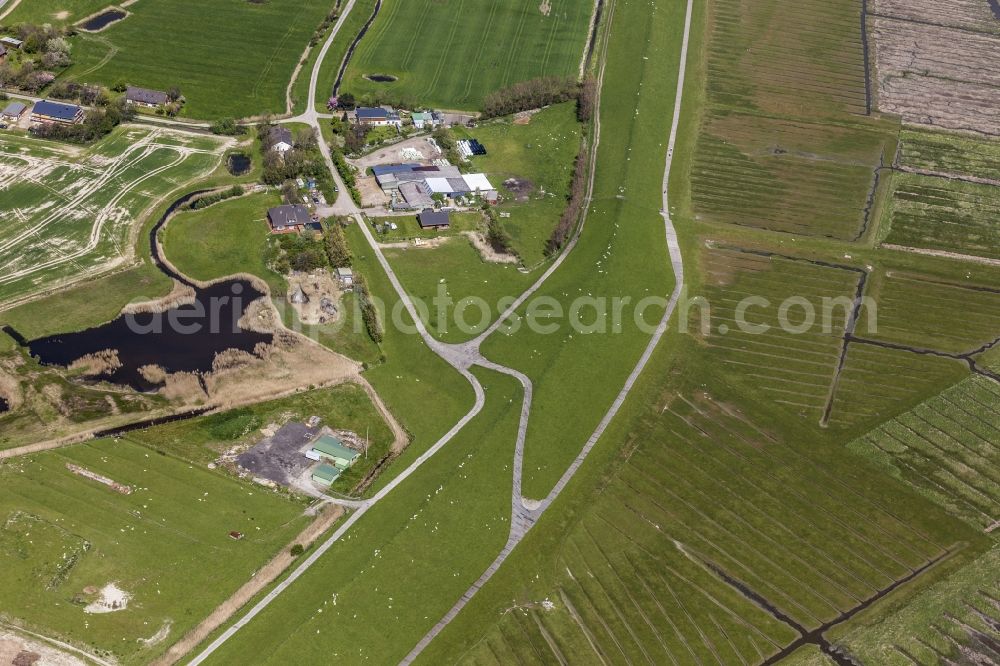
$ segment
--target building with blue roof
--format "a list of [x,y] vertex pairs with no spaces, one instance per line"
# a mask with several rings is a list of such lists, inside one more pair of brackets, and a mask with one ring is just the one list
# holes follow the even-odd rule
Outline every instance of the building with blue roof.
[[84,118],[84,110],[79,106],[71,104],[53,102],[46,100],[36,102],[33,108],[31,117],[31,121],[35,123],[47,123],[76,124],[82,122]]
[[379,107],[359,107],[355,112],[356,121],[360,124],[370,126],[394,126],[398,128],[402,127],[402,122],[398,113]]

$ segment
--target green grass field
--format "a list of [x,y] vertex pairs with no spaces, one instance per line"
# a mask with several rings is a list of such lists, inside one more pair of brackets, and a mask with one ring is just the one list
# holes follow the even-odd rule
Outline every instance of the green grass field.
[[64,76],[82,81],[113,85],[121,81],[144,87],[163,90],[178,85],[187,100],[182,114],[193,118],[212,119],[228,116],[239,117],[286,112],[286,90],[295,67],[313,33],[333,6],[332,2],[297,3],[292,0],[272,0],[263,4],[240,0],[221,0],[210,5],[189,0],[159,0],[155,2],[140,2],[128,8],[132,15],[97,34],[82,33],[74,39],[74,65]]
[[[385,0],[379,16],[359,45],[349,65],[342,90],[356,95],[384,91],[396,97],[412,98],[420,104],[451,109],[478,109],[484,97],[494,90],[542,75],[576,76],[583,53],[593,4],[590,0],[557,0],[542,4],[552,9],[546,16],[536,0],[472,2],[465,0]],[[375,83],[364,76],[384,73],[398,78],[393,83]]]
[[[680,3],[666,2],[655,7],[618,4],[601,108],[602,130],[593,200],[582,237],[571,255],[536,295],[555,299],[563,307],[564,317],[556,323],[555,333],[534,332],[524,325],[525,308],[518,313],[520,329],[508,335],[503,328],[483,344],[483,353],[492,360],[525,372],[534,384],[534,405],[526,443],[523,494],[538,499],[548,492],[592,432],[648,341],[649,333],[635,326],[639,302],[647,296],[667,297],[674,285],[666,254],[661,207],[661,185],[684,10]],[[594,307],[580,308],[578,319],[583,327],[574,327],[569,317],[573,302],[578,299],[607,298],[606,332],[588,328],[596,319]],[[656,325],[664,305],[655,303],[639,313],[646,322]],[[612,299],[629,297],[620,309],[621,331],[614,330]],[[570,404],[574,418],[566,418]]]
[[511,238],[511,245],[526,266],[533,267],[543,260],[545,244],[565,208],[576,157],[579,151],[581,127],[576,118],[575,103],[563,103],[546,109],[532,116],[528,125],[515,124],[508,118],[493,120],[471,129],[456,128],[457,136],[477,138],[487,149],[488,155],[472,157],[471,169],[486,173],[494,186],[499,187],[510,179],[518,180],[517,192],[503,189],[504,201],[496,209],[511,216],[501,221]]
[[[328,53],[321,66],[316,93],[316,98],[313,102],[318,110],[324,112],[328,111],[326,105],[332,91],[343,61],[350,46],[373,13],[377,0],[356,0],[353,8],[345,20],[343,27],[338,33]],[[300,83],[296,86],[299,94],[303,99],[308,97],[308,75],[300,78]]]
[[981,376],[972,377],[932,398],[851,443],[848,447],[883,466],[890,475],[905,481],[950,512],[980,529],[988,528],[996,522],[1000,504],[1000,474],[996,474],[1000,453],[996,445],[1000,438],[1000,421],[997,417],[997,408],[1000,404],[1000,391],[995,383]]
[[239,273],[249,273],[261,277],[278,293],[283,293],[287,287],[285,279],[268,268],[265,262],[265,250],[270,231],[266,218],[267,209],[282,203],[277,193],[259,193],[223,201],[201,210],[181,212],[171,219],[161,236],[165,254],[171,263],[184,274],[197,280],[210,281]]
[[[533,276],[519,272],[516,265],[485,262],[468,239],[460,236],[434,248],[388,249],[385,254],[410,295],[427,306],[425,322],[432,333],[445,342],[457,342],[470,339],[484,330],[493,322],[504,308],[501,299],[509,299],[507,305],[531,284]],[[437,300],[444,299],[440,307]],[[487,306],[485,311],[480,304]]]
[[[241,585],[248,577],[307,524],[301,506],[268,491],[256,489],[129,442],[98,441],[11,461],[0,467],[4,492],[0,498],[0,552],[4,554],[5,574],[1,583],[5,614],[33,629],[113,657],[124,663],[148,663]],[[104,614],[85,613],[85,606],[96,599],[90,588],[101,588],[112,582],[132,596],[126,609]],[[131,495],[122,495],[101,484],[68,471],[67,462],[133,487]],[[234,529],[246,535],[238,542],[227,536]],[[166,626],[166,640],[152,640]]]
[[973,661],[977,659],[987,664],[994,660],[998,615],[996,602],[999,591],[995,574],[1000,564],[1000,548],[995,547],[950,576],[925,590],[908,604],[900,608],[883,622],[868,625],[846,634],[842,639],[852,654],[865,662],[897,666],[940,663],[956,654]]
[[113,4],[108,0],[30,0],[26,2],[20,2],[2,22],[6,25],[14,25],[20,23],[63,25],[77,22],[86,17],[99,12]]
[[26,138],[0,136],[0,180],[6,188],[0,207],[0,303],[37,292],[61,282],[76,281],[126,266],[134,260],[139,228],[149,212],[166,202],[168,196],[191,181],[209,176],[219,165],[220,142],[217,138],[174,134],[166,130],[130,127],[118,130],[92,147],[82,149]]

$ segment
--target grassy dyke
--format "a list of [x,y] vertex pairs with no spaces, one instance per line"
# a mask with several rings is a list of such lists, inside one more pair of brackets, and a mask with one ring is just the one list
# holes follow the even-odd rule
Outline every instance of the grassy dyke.
[[[183,635],[306,525],[301,506],[265,490],[250,490],[241,483],[153,452],[131,442],[103,440],[19,459],[0,467],[5,492],[0,500],[0,513],[5,519],[0,535],[5,551],[23,554],[6,561],[9,567],[2,583],[5,609],[32,629],[118,658],[122,663],[147,663],[167,648],[168,641],[144,648],[141,642],[169,624],[171,636]],[[84,590],[112,582],[133,595],[127,610],[104,614],[86,614],[81,606],[96,598]],[[133,487],[132,495],[122,495],[98,483],[73,474],[65,466],[69,462]],[[227,536],[230,530],[242,531],[246,537],[236,542]]]
[[[506,2],[491,0],[485,3],[385,0],[381,12],[355,52],[347,71],[343,89],[355,94],[384,93],[395,98],[411,98],[422,104],[450,109],[478,109],[484,97],[489,93],[517,82],[545,75],[575,76],[578,70],[593,6],[591,0],[570,0],[553,6],[547,17],[533,0]],[[396,82],[378,84],[363,77],[375,74],[397,76]]]
[[[325,2],[303,4],[287,0],[278,0],[266,3],[249,3],[242,0],[228,0],[210,5],[168,0],[146,5],[140,3],[128,8],[131,15],[95,35],[82,34],[74,39],[74,64],[64,76],[82,81],[113,85],[120,81],[161,90],[179,85],[187,100],[182,112],[187,117],[213,120],[222,117],[244,117],[285,112],[287,85],[309,39],[333,5]],[[176,30],[164,31],[164,26],[177,26]]]
[[[638,11],[634,4],[617,6],[601,108],[602,130],[593,201],[579,245],[536,295],[556,299],[567,314],[575,298],[597,297],[631,299],[621,309],[621,332],[612,331],[609,302],[608,333],[574,331],[567,317],[558,322],[554,334],[532,333],[521,319],[527,312],[518,312],[520,330],[508,335],[504,328],[482,345],[486,357],[525,372],[534,382],[534,405],[526,443],[524,494],[535,499],[546,494],[592,432],[648,341],[648,334],[635,326],[636,306],[645,296],[667,297],[674,286],[665,249],[663,221],[658,212],[661,207],[661,183],[677,68],[677,54],[684,12],[679,2]],[[639,314],[654,327],[663,309],[655,304]],[[593,307],[579,312],[583,324],[593,323]],[[566,405],[571,405],[579,418],[566,419]]]
[[380,347],[381,357],[378,363],[366,370],[365,375],[412,438],[410,445],[391,468],[377,480],[369,492],[374,493],[397,473],[427,449],[472,407],[474,398],[473,391],[464,378],[443,360],[428,349],[413,327],[412,323],[357,225],[352,225],[345,230],[353,255],[353,268],[365,276],[370,291],[384,317],[395,316],[402,326],[390,323],[384,326],[385,338]]

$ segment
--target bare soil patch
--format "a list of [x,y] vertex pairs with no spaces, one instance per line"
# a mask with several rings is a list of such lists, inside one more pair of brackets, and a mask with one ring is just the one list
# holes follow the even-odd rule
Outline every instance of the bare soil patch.
[[316,325],[332,323],[340,317],[339,308],[343,292],[338,283],[330,273],[323,268],[309,273],[295,273],[287,277],[289,286],[286,298],[295,311],[300,321],[307,324]]
[[468,237],[473,246],[479,253],[483,260],[491,263],[510,264],[515,264],[519,263],[519,259],[517,255],[499,252],[493,248],[484,236],[483,232],[474,231],[462,232]]
[[1000,134],[1000,39],[986,3],[959,2],[943,4],[929,0],[918,0],[904,4],[894,0],[878,0],[873,33],[878,76],[878,97],[880,110],[901,115],[906,122],[955,130],[965,130],[994,135]]
[[0,664],[5,665],[35,664],[47,666],[86,666],[86,662],[77,657],[61,651],[46,642],[25,636],[5,628],[0,627]]
[[360,193],[363,207],[371,207],[384,206],[388,205],[390,201],[376,181],[375,177],[370,176],[356,178],[356,184]]

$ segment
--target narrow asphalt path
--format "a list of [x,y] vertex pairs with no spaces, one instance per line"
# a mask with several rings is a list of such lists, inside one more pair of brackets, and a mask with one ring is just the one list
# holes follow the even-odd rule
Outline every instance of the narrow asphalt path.
[[[513,497],[513,516],[508,541],[496,559],[439,622],[431,629],[402,661],[404,665],[410,665],[433,640],[459,613],[498,570],[542,514],[562,492],[580,468],[621,408],[663,337],[684,287],[683,261],[676,233],[669,211],[668,186],[682,105],[693,5],[693,0],[688,0],[687,5],[674,107],[662,184],[662,215],[664,222],[665,236],[670,262],[675,275],[675,285],[662,318],[639,360],[614,401],[573,462],[539,506],[529,510],[520,494],[520,472],[515,472],[515,493]],[[528,412],[523,410],[521,428],[518,434],[518,452],[523,451],[523,438]],[[530,392],[530,383],[526,388],[526,403]]]
[[[337,500],[340,505],[354,510],[341,527],[313,552],[285,579],[190,662],[192,666],[203,663],[240,629],[248,624],[315,564],[366,513],[454,438],[482,409],[485,403],[484,388],[469,369],[477,366],[516,378],[522,385],[523,397],[514,458],[511,505],[512,509],[511,529],[506,544],[495,560],[446,615],[421,640],[401,663],[410,664],[492,577],[550,504],[555,500],[576,473],[619,410],[663,337],[684,285],[681,254],[669,212],[667,189],[680,114],[688,48],[693,0],[688,0],[675,106],[663,180],[663,215],[670,261],[675,273],[676,284],[663,317],[642,356],[610,408],[577,457],[545,499],[538,503],[527,503],[521,493],[524,445],[530,414],[533,389],[530,379],[522,373],[484,358],[479,351],[480,344],[491,334],[553,274],[578,241],[583,224],[551,267],[484,333],[470,342],[458,345],[441,343],[428,332],[411,299],[385,257],[335,167],[329,147],[325,141],[319,141],[320,150],[341,193],[332,209],[335,214],[353,216],[426,345],[464,376],[473,388],[475,395],[474,405],[447,433],[369,500]],[[311,75],[309,93],[310,105],[307,111],[293,120],[307,123],[319,132],[321,115],[314,109],[320,69],[328,51],[354,4],[352,0],[346,6],[318,56]],[[599,116],[595,122],[594,144],[591,148],[591,175],[588,192],[592,192],[599,133]],[[600,75],[603,82],[603,57]]]

